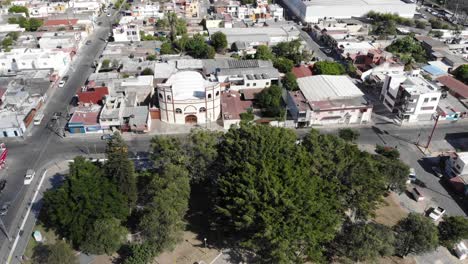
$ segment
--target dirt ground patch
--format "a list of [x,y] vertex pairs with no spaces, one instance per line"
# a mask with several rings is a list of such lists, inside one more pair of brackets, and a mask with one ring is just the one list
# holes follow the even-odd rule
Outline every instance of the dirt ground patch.
[[387,257],[379,259],[378,262],[380,264],[416,264],[416,261],[411,257],[402,258],[394,256],[390,257]]
[[172,264],[176,263],[181,264],[192,264],[196,262],[203,261],[206,263],[210,263],[219,253],[220,251],[216,249],[210,248],[205,248],[203,241],[198,240],[195,233],[189,232],[184,232],[183,241],[179,243],[173,251],[169,252],[164,252],[156,258],[154,263],[161,264]]
[[373,221],[384,225],[391,226],[395,225],[398,221],[408,215],[408,211],[399,204],[398,198],[396,194],[392,192],[384,199],[385,204],[376,210],[376,216]]

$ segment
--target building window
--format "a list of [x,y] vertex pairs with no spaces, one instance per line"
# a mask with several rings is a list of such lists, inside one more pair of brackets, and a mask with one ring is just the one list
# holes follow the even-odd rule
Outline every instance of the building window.
[[182,110],[180,108],[176,108],[176,110],[175,110],[177,114],[182,114]]
[[256,86],[256,83],[253,83],[253,86]]
[[421,107],[421,111],[422,110],[426,111],[431,110],[431,111],[435,109],[434,108],[433,106],[430,106],[426,107]]
[[167,100],[170,101],[171,101],[171,96],[169,95],[167,95]]
[[208,95],[208,99],[211,99],[212,97],[211,93],[209,94]]
[[328,114],[333,114],[333,111],[328,111]]
[[162,99],[163,99],[163,97],[162,93],[159,93],[159,98]]
[[202,113],[206,112],[206,108],[205,107],[201,107],[199,110],[200,113]]
[[424,104],[425,103],[429,102],[429,98],[425,98],[424,100]]
[[437,101],[437,98],[435,97],[430,99],[432,100],[430,101]]
[[247,83],[246,86],[249,87],[250,87],[250,83]]
[[265,85],[267,86],[271,83],[268,82],[266,82]]
[[216,94],[216,96],[219,96],[219,91],[217,91]]

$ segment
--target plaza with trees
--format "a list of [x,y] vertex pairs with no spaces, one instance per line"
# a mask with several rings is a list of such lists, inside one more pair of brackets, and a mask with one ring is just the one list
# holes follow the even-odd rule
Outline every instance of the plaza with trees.
[[[121,255],[124,264],[144,264],[165,250],[171,250],[181,239],[187,224],[202,226],[214,246],[224,243],[241,250],[241,255],[250,254],[256,263],[302,263],[308,261],[320,262],[336,258],[353,261],[373,261],[383,256],[417,254],[432,250],[441,242],[452,244],[468,235],[463,225],[458,229],[461,218],[447,219],[437,228],[427,217],[411,214],[392,227],[371,222],[377,209],[382,205],[388,191],[404,192],[409,168],[394,155],[372,154],[360,150],[353,142],[359,136],[354,131],[342,130],[339,137],[312,130],[299,142],[294,130],[258,125],[243,122],[240,127],[233,127],[225,134],[202,129],[194,129],[188,137],[155,136],[150,142],[153,167],[147,171],[136,172],[127,156],[128,151],[124,141],[116,134],[108,144],[107,152],[108,162],[96,163],[78,157],[70,165],[70,172],[61,186],[46,193],[44,199],[43,222],[69,241],[73,248],[96,254],[112,254],[124,246],[126,254]],[[123,238],[130,233],[141,234],[142,242],[129,244]],[[275,96],[271,91],[263,96]]]

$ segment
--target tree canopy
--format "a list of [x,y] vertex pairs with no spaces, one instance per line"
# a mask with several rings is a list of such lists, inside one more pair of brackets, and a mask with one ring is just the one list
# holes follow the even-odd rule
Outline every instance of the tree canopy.
[[128,157],[128,149],[126,144],[119,133],[114,133],[112,137],[107,143],[106,152],[107,160],[104,167],[106,176],[115,183],[119,190],[128,200],[128,208],[132,208],[135,204],[137,198],[136,179],[133,162]]
[[453,73],[455,77],[456,78],[462,82],[468,85],[468,64],[464,64],[455,69],[455,70]]
[[268,46],[264,45],[261,45],[257,47],[256,51],[255,58],[261,60],[271,60],[275,57],[274,56],[271,50]]
[[[401,57],[405,55],[410,58],[414,59],[414,61],[419,62],[423,62],[427,61],[427,56],[424,49],[420,43],[411,35],[395,40],[391,45],[386,48],[386,50],[395,54]],[[409,61],[403,61],[406,63]]]
[[146,68],[141,71],[141,75],[145,76],[147,75],[152,76],[154,75],[154,71],[150,68]]
[[394,229],[397,234],[396,237],[396,253],[401,256],[405,256],[411,253],[419,254],[434,250],[438,245],[438,234],[437,227],[433,224],[429,218],[419,214],[411,213],[406,217],[398,222]]
[[228,44],[227,39],[225,34],[221,32],[217,32],[212,35],[211,36],[211,42],[213,46],[217,52],[223,52],[225,48],[226,49]]
[[268,88],[263,89],[260,93],[256,94],[256,98],[260,107],[261,107],[263,112],[266,116],[273,117],[283,117],[285,113],[285,110],[283,106],[282,91],[281,86],[273,85]]
[[344,66],[336,62],[321,61],[314,63],[313,70],[314,74],[333,75],[342,75],[346,73],[346,70]]
[[349,128],[343,128],[345,129],[340,129],[338,134],[340,138],[341,138],[346,141],[351,142],[352,142],[356,141],[359,137],[359,132]]
[[20,18],[13,17],[9,17],[11,18],[8,18],[8,23],[13,24],[19,24],[19,26],[23,28],[27,31],[35,31],[43,25],[43,21],[39,19],[33,18],[18,17]]
[[203,36],[201,35],[196,35],[189,39],[188,40],[184,46],[185,50],[187,54],[195,58],[202,59],[213,59],[216,53],[213,47],[207,44]]
[[279,72],[285,73],[290,72],[294,65],[293,61],[287,58],[283,57],[278,57],[273,60],[274,67],[278,69]]
[[27,7],[26,6],[22,6],[14,5],[12,6],[8,9],[9,14],[10,13],[24,13],[27,17],[29,16],[29,12]]
[[296,76],[292,73],[291,72],[287,72],[284,77],[282,81],[282,84],[285,89],[289,91],[295,91],[299,89]]
[[380,224],[372,223],[367,224],[363,223],[357,223],[355,224],[349,224],[345,226],[339,235],[335,239],[336,245],[332,248],[337,251],[339,256],[346,257],[356,262],[359,262],[369,260],[375,260],[379,257],[394,255],[394,250],[395,237],[393,232],[390,228]]
[[127,232],[126,228],[121,225],[121,221],[117,219],[113,218],[107,219],[98,219],[93,225],[91,230],[87,234],[84,242],[81,248],[84,252],[94,254],[104,254],[111,255],[119,249],[126,239]]
[[48,227],[52,227],[62,236],[71,241],[73,245],[77,247],[81,246],[96,220],[100,219],[113,218],[121,220],[125,219],[129,213],[127,199],[110,180],[105,177],[101,169],[95,164],[86,160],[82,157],[77,157],[70,165],[69,174],[62,186],[48,191],[44,194],[44,209],[46,217],[44,221]]
[[443,245],[449,248],[451,248],[457,243],[464,239],[468,239],[468,219],[462,216],[449,216],[444,218],[444,220],[438,226],[439,234],[439,238]]
[[54,244],[53,244],[46,246],[46,252],[47,250],[46,257],[47,255],[46,260],[43,264],[59,264],[68,263],[73,264],[78,263],[78,260],[69,244],[59,240]]
[[296,137],[293,131],[281,128],[251,125],[246,125],[238,129],[231,129],[223,138],[219,152],[223,154],[218,161],[221,165],[217,185],[215,210],[218,216],[216,223],[218,228],[227,234],[234,235],[240,239],[240,245],[254,251],[259,257],[261,263],[299,263],[306,259],[317,260],[321,258],[322,245],[332,239],[340,222],[339,206],[333,184],[314,175],[310,167],[312,157],[302,146],[295,144]]

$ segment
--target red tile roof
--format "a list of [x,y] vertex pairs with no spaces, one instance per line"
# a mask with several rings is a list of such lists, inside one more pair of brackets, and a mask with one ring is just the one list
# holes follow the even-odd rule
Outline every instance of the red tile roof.
[[242,101],[241,99],[241,95],[239,92],[235,91],[229,91],[227,92],[223,92],[221,96],[222,110],[222,114],[224,119],[235,120],[239,120],[240,118],[240,114],[246,112],[249,107],[252,107],[252,101]]
[[78,21],[78,19],[55,19],[51,20],[47,20],[44,22],[44,26],[63,26],[76,25]]
[[80,103],[84,103],[101,104],[104,97],[109,94],[108,88],[106,87],[94,87],[96,88],[91,88],[84,92],[78,92],[78,98]]
[[467,85],[451,76],[443,76],[436,79],[445,86],[453,93],[457,96],[456,97],[468,98],[468,85]]
[[98,118],[100,111],[100,107],[81,107],[77,108],[69,121],[69,123],[80,123],[84,125],[95,125],[99,123]]
[[293,67],[292,69],[292,73],[297,77],[295,78],[299,78],[311,76],[313,75],[312,71],[310,67],[305,65],[299,65],[301,66]]
[[244,100],[254,100],[256,95],[256,94],[260,93],[263,89],[264,88],[257,88],[255,89],[243,89],[239,92],[243,95]]

